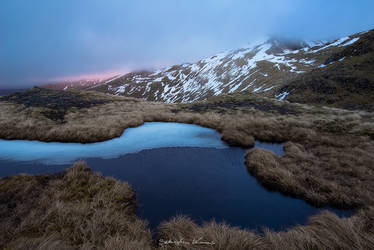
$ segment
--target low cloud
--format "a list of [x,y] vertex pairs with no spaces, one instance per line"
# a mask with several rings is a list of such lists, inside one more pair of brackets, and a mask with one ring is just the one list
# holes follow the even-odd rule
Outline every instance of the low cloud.
[[227,49],[240,47],[260,37],[275,35],[287,38],[312,40],[329,39],[373,28],[374,22],[371,11],[374,7],[374,2],[370,1],[316,1],[282,0],[273,1],[267,0],[210,0],[202,1],[198,0],[128,1],[110,0],[106,1],[96,0],[84,1],[68,0],[60,1],[38,0],[33,1],[23,0],[2,0],[0,4],[0,87],[16,87],[36,84],[54,79],[72,79],[79,76],[100,75],[110,72],[117,73],[146,68],[157,68],[184,62],[191,62]]

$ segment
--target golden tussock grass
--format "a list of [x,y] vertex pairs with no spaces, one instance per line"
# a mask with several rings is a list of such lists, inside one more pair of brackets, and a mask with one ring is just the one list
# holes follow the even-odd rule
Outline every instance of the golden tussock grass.
[[297,226],[291,229],[281,232],[274,232],[265,228],[260,235],[258,232],[245,230],[222,223],[217,223],[213,221],[205,223],[201,226],[197,225],[190,218],[183,216],[178,216],[162,223],[159,227],[159,241],[161,246],[163,242],[170,240],[177,242],[181,240],[188,243],[197,242],[213,242],[214,245],[197,244],[193,245],[171,243],[162,247],[166,249],[233,249],[281,250],[314,249],[350,249],[365,250],[374,248],[374,229],[373,224],[374,208],[370,207],[349,218],[341,218],[330,212],[326,211],[310,218],[307,226]]
[[288,142],[284,145],[285,156],[280,157],[271,152],[261,149],[250,150],[246,156],[246,163],[250,172],[264,185],[269,188],[283,192],[283,193],[301,198],[317,206],[331,205],[337,207],[346,208],[351,207],[361,207],[374,204],[374,198],[372,194],[374,191],[374,170],[372,165],[373,155],[369,153],[374,149],[372,143],[362,147],[369,147],[369,152],[359,147],[353,147],[348,150],[344,148],[337,149],[321,145],[317,147],[307,150],[300,144]]
[[1,212],[0,231],[0,247],[4,249],[74,249],[78,247],[84,249],[121,249],[123,245],[134,246],[140,246],[145,249],[150,248],[152,241],[150,232],[147,228],[147,223],[137,218],[136,213],[135,194],[129,185],[110,178],[105,178],[98,174],[93,173],[84,162],[77,162],[69,169],[62,173],[42,176],[32,176],[22,175],[0,179]]
[[[241,247],[249,249],[256,248],[260,242],[260,249],[347,249],[366,249],[372,241],[373,230],[368,223],[373,221],[374,189],[374,114],[362,111],[355,112],[337,109],[279,102],[275,100],[265,98],[234,96],[215,97],[207,102],[188,104],[168,104],[152,102],[145,102],[134,99],[117,97],[110,102],[86,108],[69,108],[64,117],[64,123],[57,123],[43,116],[44,107],[28,107],[8,102],[0,102],[0,137],[7,139],[36,139],[46,141],[92,142],[101,141],[120,136],[126,128],[140,125],[145,122],[159,121],[191,123],[215,129],[222,134],[222,139],[232,145],[238,145],[249,147],[253,144],[253,139],[271,142],[284,142],[284,156],[280,157],[262,149],[249,150],[245,160],[249,170],[264,186],[307,201],[318,206],[328,205],[343,208],[357,208],[359,212],[349,218],[341,219],[329,213],[313,217],[308,225],[279,233],[265,232],[264,237],[219,224],[209,227],[217,235],[216,242],[220,236],[224,242],[218,249]],[[191,226],[193,232],[208,228],[207,225],[200,227],[183,217],[180,223],[163,224],[160,230],[160,236],[181,236],[186,237],[192,232],[182,228]],[[105,243],[101,240],[100,244],[109,246],[125,240],[112,233]],[[217,232],[226,232],[230,234],[244,235],[237,244]],[[185,225],[173,230],[166,229],[185,222]],[[49,235],[50,239],[58,239],[53,235]],[[135,238],[132,244],[140,244]],[[99,98],[101,94],[95,94],[95,98]],[[342,236],[351,233],[351,237]],[[181,235],[174,235],[174,231]],[[330,233],[328,227],[332,228]]]

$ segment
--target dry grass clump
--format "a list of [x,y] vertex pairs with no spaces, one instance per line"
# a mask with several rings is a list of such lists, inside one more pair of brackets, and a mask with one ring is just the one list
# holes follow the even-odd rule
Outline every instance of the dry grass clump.
[[230,129],[223,130],[221,139],[231,146],[239,146],[249,148],[254,146],[255,142],[255,141],[254,137],[243,132],[238,131],[238,130]]
[[258,240],[259,236],[252,232],[240,229],[236,227],[231,227],[224,223],[217,223],[213,221],[206,223],[202,226],[198,226],[189,218],[185,216],[176,216],[165,222],[161,223],[158,228],[159,232],[158,240],[161,247],[167,249],[233,249],[231,250],[239,249],[254,249],[259,244]]
[[[176,217],[162,223],[159,227],[159,245],[166,249],[239,249],[274,250],[319,249],[357,249],[365,250],[374,248],[374,207],[365,210],[361,210],[358,214],[348,218],[341,218],[330,212],[326,211],[311,217],[307,226],[298,226],[283,232],[274,232],[264,228],[263,235],[253,231],[242,230],[240,228],[227,226],[225,223],[217,223],[213,221],[200,226],[196,224],[190,219],[184,216]],[[215,244],[192,244],[194,242],[207,242]]]
[[[373,155],[368,152],[357,147],[352,147],[349,153],[345,148],[337,149],[325,146],[320,146],[307,150],[300,144],[289,142],[284,145],[285,156],[280,157],[271,152],[261,149],[255,149],[248,152],[246,156],[246,162],[248,169],[262,184],[271,189],[280,191],[286,194],[301,198],[317,206],[330,205],[343,208],[360,207],[374,204],[374,170],[372,165],[373,159]],[[373,146],[371,142],[369,147]]]
[[35,107],[26,108],[21,105],[7,102],[0,102],[0,112],[1,116],[0,125],[0,137],[4,139],[22,139],[48,141],[73,142],[79,142],[86,143],[102,141],[114,138],[120,136],[126,128],[138,126],[144,123],[146,119],[151,120],[155,120],[155,116],[159,119],[168,120],[167,115],[172,113],[164,105],[148,103],[144,105],[138,101],[131,99],[123,98],[124,100],[98,105],[88,108],[84,108],[78,109],[72,108],[65,113],[64,123],[54,122],[43,115],[45,108]]
[[348,218],[340,218],[334,214],[326,211],[310,218],[308,225],[296,227],[284,232],[273,232],[266,230],[263,238],[259,247],[259,249],[277,249],[281,250],[286,249],[354,249],[373,249],[374,245],[374,241],[373,214],[374,210],[372,206],[370,209],[360,211],[358,214]]
[[150,248],[152,243],[151,234],[147,227],[147,223],[136,217],[135,193],[127,183],[122,183],[110,178],[103,178],[100,174],[95,174],[88,168],[84,162],[77,162],[68,170],[60,174],[31,177],[33,176],[22,175],[0,179],[1,212],[0,247],[7,249],[74,249],[78,247],[84,249],[104,248],[109,249],[123,249],[124,244],[130,246],[137,246],[144,249]]

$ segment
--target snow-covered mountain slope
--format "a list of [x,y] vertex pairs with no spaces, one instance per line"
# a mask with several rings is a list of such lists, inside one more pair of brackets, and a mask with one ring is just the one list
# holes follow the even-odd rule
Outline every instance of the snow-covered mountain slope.
[[307,44],[301,43],[282,42],[275,40],[270,40],[245,48],[229,51],[204,59],[192,64],[188,64],[176,65],[165,69],[152,72],[133,72],[115,80],[107,82],[99,87],[93,87],[93,89],[118,95],[133,96],[150,100],[170,102],[190,102],[225,93],[245,91],[260,93],[268,92],[270,93],[285,80],[294,78],[299,74],[310,70],[323,62],[320,58],[316,58],[313,54],[308,53],[311,49]]
[[[254,43],[244,48],[224,52],[191,64],[176,65],[163,69],[151,72],[147,71],[134,72],[91,84],[63,85],[64,89],[71,88],[94,90],[117,95],[121,95],[140,98],[153,101],[174,102],[190,102],[197,101],[222,94],[233,93],[254,93],[270,97],[274,97],[280,100],[288,99],[296,90],[300,84],[290,84],[299,82],[304,76],[328,69],[334,64],[338,64],[349,59],[343,56],[339,57],[339,53],[360,43],[361,38],[374,32],[360,33],[329,42],[314,42],[310,43],[275,39],[269,39]],[[335,58],[337,54],[339,58]]]
[[[325,51],[328,56],[323,64],[320,65],[315,69],[300,75],[296,78],[285,83],[282,87],[277,90],[276,95],[283,96],[290,102],[306,103],[316,105],[325,105],[354,110],[361,109],[361,110],[374,111],[374,30],[359,34],[352,38],[344,38],[340,39],[334,43],[326,45],[322,48],[321,52]],[[314,50],[320,50],[320,48]]]
[[326,60],[333,54],[353,44],[359,40],[359,34],[326,43],[314,43],[294,42],[272,39],[260,42],[244,48],[224,52],[191,64],[177,65],[152,72],[134,72],[97,86],[93,86],[92,89],[117,95],[122,95],[136,97],[154,101],[175,102],[192,102],[225,93],[246,92],[256,93],[283,99],[287,97],[288,91],[278,92],[286,83],[295,79],[300,75],[325,66]]

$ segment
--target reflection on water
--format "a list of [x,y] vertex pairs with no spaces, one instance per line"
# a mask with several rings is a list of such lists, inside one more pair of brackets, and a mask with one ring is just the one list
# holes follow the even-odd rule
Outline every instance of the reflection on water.
[[74,143],[67,143],[47,142],[20,140],[0,140],[0,159],[19,161],[37,161],[46,164],[68,164],[78,159],[94,157],[98,157],[106,159],[111,158],[115,158],[125,154],[137,152],[147,149],[166,147],[200,147],[223,148],[227,147],[220,139],[219,133],[212,129],[201,127],[196,125],[177,123],[153,122],[142,125],[136,128],[127,128],[121,137],[102,142],[86,144]]

